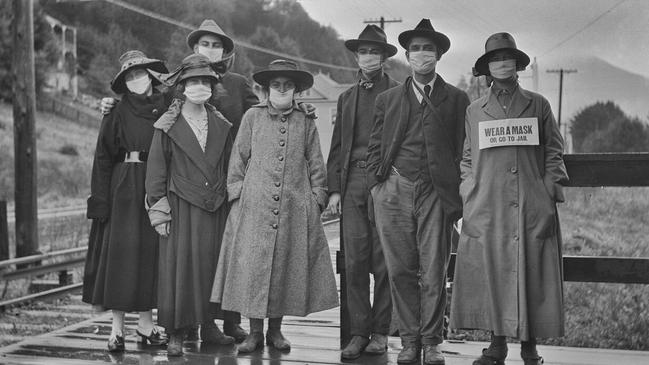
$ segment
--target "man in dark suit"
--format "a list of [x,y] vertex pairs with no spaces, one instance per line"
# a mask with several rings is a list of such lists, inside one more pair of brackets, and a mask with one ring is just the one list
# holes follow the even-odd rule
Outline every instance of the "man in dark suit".
[[465,109],[470,104],[466,93],[445,82],[435,71],[436,63],[450,47],[450,40],[443,34],[435,31],[428,19],[423,19],[415,28],[399,34],[399,42],[406,50],[406,55],[414,74],[407,78],[404,84],[386,91],[377,97],[375,109],[375,121],[370,137],[367,160],[367,178],[373,201],[377,229],[383,249],[391,285],[392,300],[403,348],[397,358],[399,364],[417,363],[423,346],[423,364],[444,364],[444,358],[438,345],[443,342],[444,313],[446,304],[446,273],[451,251],[451,224],[461,217],[462,203],[459,194],[459,163],[463,146]]
[[[344,359],[354,359],[359,357],[363,351],[370,354],[383,354],[386,350],[391,317],[391,304],[388,277],[382,250],[374,225],[369,218],[369,191],[366,184],[366,160],[368,140],[373,121],[375,100],[378,94],[399,84],[383,72],[383,62],[397,52],[396,47],[387,43],[384,31],[375,25],[368,25],[356,39],[347,40],[344,45],[354,53],[359,65],[358,82],[339,96],[330,152],[327,163],[328,172],[329,208],[334,213],[341,212],[342,229],[345,257],[347,308],[349,315],[352,338],[340,355]],[[374,278],[374,302],[370,305],[370,273]]]

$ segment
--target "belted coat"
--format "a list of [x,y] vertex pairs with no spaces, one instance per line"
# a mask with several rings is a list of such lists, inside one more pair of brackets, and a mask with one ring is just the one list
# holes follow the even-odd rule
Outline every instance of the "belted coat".
[[327,201],[326,173],[315,122],[309,118],[294,104],[294,109],[281,113],[263,102],[250,109],[245,114],[231,154],[227,185],[229,198],[233,202],[225,231],[211,299],[214,303],[220,303],[223,310],[236,311],[249,318],[262,318],[289,315],[302,316],[338,306],[338,297],[330,254],[320,217]]
[[[464,204],[463,224],[458,247],[451,312],[451,327],[458,328],[487,329],[498,335],[514,337],[525,340],[535,337],[561,337],[564,332],[561,237],[555,203],[563,200],[561,183],[568,179],[563,159],[563,141],[547,100],[540,95],[517,87],[513,94],[511,106],[506,113],[492,91],[469,105],[466,116],[466,136],[461,166],[462,180],[460,191]],[[480,149],[478,127],[481,122],[510,118],[537,118],[540,144],[495,147]]]
[[168,237],[160,237],[160,253],[158,303],[158,323],[166,328],[169,332],[212,320],[214,314],[209,301],[212,283],[218,260],[228,209],[226,186],[227,164],[232,145],[230,133],[231,124],[212,106],[207,103],[208,129],[205,151],[202,150],[192,129],[181,113],[181,100],[175,100],[168,110],[154,125],[156,129],[151,146],[145,182],[149,215],[152,225],[170,221],[170,232]]

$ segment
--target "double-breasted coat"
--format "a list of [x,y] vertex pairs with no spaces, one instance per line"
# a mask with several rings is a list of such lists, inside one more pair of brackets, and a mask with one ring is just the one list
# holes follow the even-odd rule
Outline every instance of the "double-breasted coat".
[[[344,196],[351,159],[351,155],[354,139],[355,127],[359,88],[363,87],[358,83],[352,87],[343,92],[339,97],[337,103],[337,114],[332,136],[332,140],[327,165],[328,176],[327,174],[329,193],[337,192]],[[391,79],[387,74],[383,74],[382,80],[373,87],[383,91],[399,85],[399,83]]]
[[231,124],[211,105],[205,104],[208,117],[208,132],[205,151],[202,150],[196,137],[191,128],[180,112],[182,102],[175,100],[169,109],[154,125],[156,129],[150,150],[146,181],[147,202],[152,225],[170,221],[170,232],[168,237],[160,237],[160,251],[158,303],[158,323],[171,332],[201,323],[212,321],[215,314],[209,300],[214,275],[221,247],[221,241],[228,211],[226,196],[226,182],[228,158],[232,145],[230,133]]
[[[568,179],[563,160],[563,141],[547,100],[540,95],[517,87],[513,94],[511,106],[506,114],[492,90],[467,108],[466,121],[466,136],[461,166],[462,180],[460,190],[464,203],[463,225],[458,248],[451,312],[451,326],[455,328],[472,328],[492,330],[496,335],[515,337],[525,341],[535,337],[554,337],[564,335],[561,240],[555,202],[564,201],[560,184]],[[539,131],[539,145],[505,146],[479,149],[478,123],[508,118],[537,118]]]
[[308,117],[296,106],[283,114],[263,102],[248,110],[244,116],[231,155],[228,177],[228,197],[233,202],[225,231],[222,250],[217,267],[211,301],[221,304],[221,309],[239,312],[249,318],[279,317],[285,315],[304,316],[311,313],[332,308],[339,304],[329,249],[319,216],[327,201],[326,172],[314,120]]
[[153,124],[167,106],[162,94],[156,92],[150,96],[142,96],[129,93],[124,95],[111,114],[104,117],[99,132],[93,165],[91,183],[91,194],[88,200],[87,217],[93,219],[84,273],[83,300],[88,303],[99,305],[105,308],[126,311],[146,311],[155,307],[158,257],[158,235],[151,226],[144,206],[146,162],[124,162],[124,153],[135,151],[148,153],[154,131]]

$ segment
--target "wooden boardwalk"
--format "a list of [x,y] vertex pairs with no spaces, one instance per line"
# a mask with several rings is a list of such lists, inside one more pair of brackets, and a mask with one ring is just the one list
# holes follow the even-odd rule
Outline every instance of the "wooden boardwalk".
[[[387,354],[380,356],[363,355],[357,360],[344,362],[340,361],[339,338],[339,308],[305,317],[285,317],[283,331],[293,345],[290,353],[282,353],[267,347],[252,354],[238,355],[235,345],[223,346],[202,346],[197,342],[185,342],[185,353],[182,357],[168,358],[163,347],[144,346],[136,342],[135,330],[137,319],[135,315],[127,315],[126,353],[116,355],[106,352],[106,345],[110,331],[111,315],[106,313],[56,331],[30,338],[23,341],[0,349],[0,364],[28,364],[32,365],[51,364],[94,364],[111,363],[144,365],[155,364],[241,365],[354,364],[372,365],[377,364],[396,364],[396,358],[401,346],[398,337],[391,337]],[[539,351],[548,365],[649,365],[649,352],[539,346]],[[456,343],[447,342],[442,345],[447,365],[469,365],[487,344],[478,342]],[[519,345],[510,345],[508,365],[521,365]],[[327,227],[333,257],[338,247],[337,226]],[[242,326],[247,327],[245,318]]]

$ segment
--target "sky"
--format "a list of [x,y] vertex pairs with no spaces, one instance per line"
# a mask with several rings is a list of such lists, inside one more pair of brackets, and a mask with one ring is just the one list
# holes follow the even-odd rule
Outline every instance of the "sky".
[[413,29],[422,18],[429,18],[435,29],[447,35],[451,41],[451,48],[438,63],[437,70],[448,81],[456,83],[462,75],[468,76],[475,61],[484,51],[484,44],[488,36],[494,33],[506,31],[513,35],[519,48],[528,54],[532,59],[536,57],[540,70],[562,67],[562,63],[570,57],[584,55],[599,57],[616,66],[649,78],[649,1],[643,0],[416,0],[297,0],[312,18],[322,24],[333,27],[342,39],[356,38],[366,25],[362,21],[376,19],[382,16],[386,19],[401,19],[401,23],[386,23],[385,29],[389,43],[398,47],[399,52],[395,57],[405,61],[404,51],[398,44],[398,34],[409,29]]

